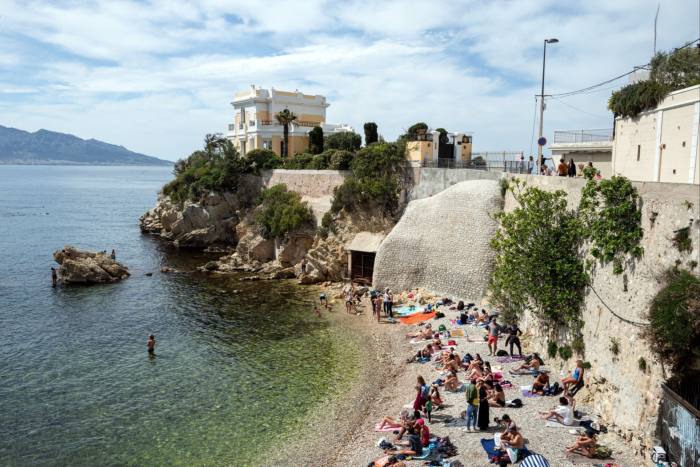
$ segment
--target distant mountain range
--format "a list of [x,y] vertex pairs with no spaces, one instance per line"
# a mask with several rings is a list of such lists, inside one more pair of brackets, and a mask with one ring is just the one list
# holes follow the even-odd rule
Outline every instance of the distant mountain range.
[[0,125],[0,164],[102,165],[172,165],[172,162],[130,151],[123,147],[107,143],[93,139],[85,140],[70,134],[54,132],[42,129],[32,133],[14,128],[5,127]]

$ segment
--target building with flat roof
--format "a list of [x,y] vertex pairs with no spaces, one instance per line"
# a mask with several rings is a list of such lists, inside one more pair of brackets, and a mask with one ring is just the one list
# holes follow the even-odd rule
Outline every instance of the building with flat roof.
[[700,84],[669,93],[657,107],[640,113],[636,118],[628,118],[618,117],[615,121],[615,133],[612,164],[613,173],[623,175],[632,180],[643,181],[700,184],[700,146],[697,141],[700,130]]
[[415,138],[407,142],[406,149],[406,157],[414,166],[441,167],[459,167],[469,163],[472,155],[472,134],[463,132],[453,133],[448,132],[444,134],[435,130],[430,129],[416,135]]
[[590,161],[605,179],[613,174],[612,167],[613,129],[599,129],[583,130],[555,130],[553,142],[550,146],[552,161],[555,168],[562,157],[568,163],[572,158],[578,167],[587,165]]
[[323,128],[324,134],[353,131],[348,125],[326,123],[326,109],[329,105],[326,100],[325,96],[304,94],[298,90],[292,92],[278,90],[274,88],[265,89],[251,85],[250,89],[236,93],[231,104],[234,108],[234,122],[228,125],[227,136],[242,155],[253,149],[269,149],[280,155],[282,154],[283,136],[283,126],[276,121],[275,114],[286,109],[297,115],[297,120],[289,126],[289,147],[288,156],[308,150],[308,133],[315,125]]

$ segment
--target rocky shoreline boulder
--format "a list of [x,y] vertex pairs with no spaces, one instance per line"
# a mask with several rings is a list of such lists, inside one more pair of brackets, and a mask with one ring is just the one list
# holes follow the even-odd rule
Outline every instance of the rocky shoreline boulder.
[[65,284],[82,284],[109,283],[118,281],[131,276],[126,266],[110,258],[108,254],[101,252],[92,252],[80,250],[71,246],[66,246],[61,250],[56,250],[53,254],[54,260],[60,265],[57,271],[58,277],[61,282]]

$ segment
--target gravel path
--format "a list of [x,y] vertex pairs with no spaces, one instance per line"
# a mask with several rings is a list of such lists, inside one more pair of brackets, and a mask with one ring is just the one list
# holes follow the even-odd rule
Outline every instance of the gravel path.
[[[391,433],[377,433],[373,431],[373,425],[385,415],[397,417],[402,406],[414,400],[416,376],[421,375],[429,382],[438,378],[438,371],[430,364],[406,363],[406,359],[419,348],[403,336],[420,327],[385,323],[377,324],[369,311],[360,316],[344,316],[343,319],[352,319],[359,335],[364,336],[367,364],[356,386],[333,414],[326,418],[326,425],[319,427],[318,436],[307,448],[322,455],[293,465],[365,466],[383,453],[375,444],[381,437],[394,438]],[[538,414],[557,405],[557,397],[523,398],[520,392],[520,385],[531,384],[532,376],[509,376],[506,371],[519,363],[497,363],[495,358],[486,356],[488,349],[483,340],[484,330],[473,326],[462,326],[469,338],[458,338],[456,348],[459,355],[478,353],[496,369],[503,369],[506,378],[514,383],[514,387],[505,390],[507,399],[520,398],[525,402],[523,408],[490,408],[490,420],[507,412],[518,425],[532,450],[545,456],[552,466],[593,465],[597,463],[579,456],[567,457],[563,449],[576,438],[565,428],[548,428]],[[446,405],[433,413],[433,421],[430,425],[431,432],[438,436],[448,436],[458,449],[456,458],[467,466],[490,465],[480,443],[481,438],[492,438],[495,430],[493,423],[488,432],[465,432],[462,427],[446,426],[444,419],[450,417],[457,418],[465,408],[464,393],[452,393],[440,391]],[[625,451],[624,441],[614,433],[599,436],[599,442],[613,449],[615,462],[620,466],[654,465]],[[443,323],[449,329],[456,327],[448,321],[457,317],[456,311],[446,311],[446,318],[431,321],[435,330]],[[582,401],[583,389],[577,398],[577,409],[596,419]],[[552,370],[552,381],[558,379],[559,372]],[[407,465],[418,466],[424,462],[412,461]],[[460,379],[464,379],[464,373],[460,373]]]

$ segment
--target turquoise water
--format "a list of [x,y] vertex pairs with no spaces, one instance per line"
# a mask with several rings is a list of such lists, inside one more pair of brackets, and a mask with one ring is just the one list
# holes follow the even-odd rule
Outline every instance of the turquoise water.
[[[313,290],[284,282],[242,282],[236,277],[213,278],[199,273],[159,274],[162,264],[190,270],[209,259],[202,254],[180,254],[162,242],[138,232],[137,217],[155,203],[157,189],[171,177],[169,168],[0,166],[0,236],[3,242],[0,283],[0,465],[258,465],[266,451],[290,440],[290,430],[302,422],[314,405],[338,391],[352,376],[355,366],[353,346],[327,320],[316,317],[310,309]],[[118,284],[51,289],[49,272],[52,251],[66,244],[97,250],[116,248],[119,259],[129,266],[133,277]],[[146,355],[145,343],[148,333],[155,333],[158,344],[154,359]]]

